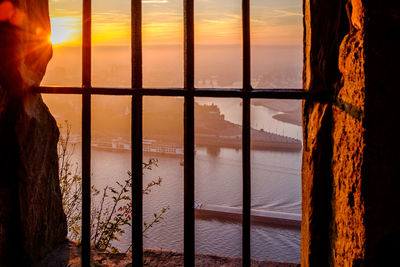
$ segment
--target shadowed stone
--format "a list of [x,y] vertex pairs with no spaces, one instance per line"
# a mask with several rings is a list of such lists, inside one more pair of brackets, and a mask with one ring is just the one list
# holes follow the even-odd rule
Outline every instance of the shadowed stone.
[[338,1],[317,1],[305,0],[305,46],[304,85],[306,89],[311,91],[326,90],[330,96],[325,102],[304,101],[303,210],[301,257],[302,266],[389,266],[390,259],[397,260],[395,251],[399,251],[400,200],[398,192],[400,185],[398,166],[400,158],[397,126],[400,122],[398,107],[400,92],[400,50],[400,41],[396,34],[400,32],[400,3],[396,1],[366,1],[360,0]]
[[43,77],[47,64],[51,57],[52,51],[48,38],[50,31],[50,25],[47,0],[20,0],[16,1],[4,1],[0,3],[0,72],[0,218],[0,266],[32,266],[64,241],[67,231],[65,216],[63,211],[58,176],[58,167],[57,144],[59,133],[56,122],[43,102],[40,95],[30,93],[30,87],[39,85]]

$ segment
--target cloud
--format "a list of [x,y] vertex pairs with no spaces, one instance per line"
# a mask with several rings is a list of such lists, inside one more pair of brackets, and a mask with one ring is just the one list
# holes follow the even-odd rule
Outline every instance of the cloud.
[[168,3],[168,0],[142,0],[142,3],[145,4],[152,3],[159,4],[164,3]]
[[273,17],[279,17],[296,16],[301,17],[304,15],[300,12],[288,11],[289,10],[279,9],[275,9],[274,12],[275,12],[275,16]]

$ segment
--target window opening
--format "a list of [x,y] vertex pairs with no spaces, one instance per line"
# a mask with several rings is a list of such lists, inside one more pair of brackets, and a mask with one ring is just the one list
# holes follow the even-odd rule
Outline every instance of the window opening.
[[[234,86],[227,88],[213,88],[212,83],[208,86],[195,84],[195,31],[194,0],[183,0],[183,88],[179,87],[179,82],[173,84],[176,88],[161,88],[157,85],[144,88],[143,83],[143,55],[144,47],[142,18],[143,0],[131,0],[131,58],[130,62],[131,76],[130,86],[124,83],[123,88],[119,88],[112,83],[103,85],[108,87],[99,87],[93,80],[92,72],[94,61],[92,54],[93,50],[92,27],[92,0],[83,0],[82,11],[82,41],[77,44],[82,46],[82,86],[77,86],[73,83],[62,83],[59,87],[43,86],[34,89],[39,93],[58,94],[78,94],[82,96],[82,249],[82,266],[89,266],[90,260],[90,210],[91,196],[90,192],[91,184],[91,150],[94,135],[91,128],[92,120],[92,99],[96,95],[131,97],[131,147],[131,168],[134,175],[132,183],[132,205],[133,209],[132,228],[132,256],[135,263],[143,260],[143,197],[142,193],[143,183],[142,166],[144,150],[148,149],[143,143],[143,97],[160,96],[179,97],[183,98],[184,126],[183,143],[184,195],[184,256],[185,266],[194,266],[195,254],[195,209],[196,205],[195,200],[195,97],[200,98],[208,97],[215,98],[231,98],[240,102],[240,107],[242,120],[241,137],[241,188],[242,192],[241,231],[242,262],[243,266],[250,266],[251,252],[251,221],[255,214],[251,212],[252,202],[252,156],[251,147],[257,140],[251,125],[253,111],[251,103],[263,99],[299,100],[319,97],[310,94],[306,91],[291,85],[286,88],[263,87],[262,83],[253,84],[251,72],[250,0],[242,0],[240,13],[241,19],[240,31],[241,35],[241,77],[242,82],[239,89]],[[294,119],[286,114],[285,120]],[[53,84],[53,82],[47,80],[45,84]],[[258,126],[259,131],[265,130]],[[252,85],[258,89],[253,90]]]

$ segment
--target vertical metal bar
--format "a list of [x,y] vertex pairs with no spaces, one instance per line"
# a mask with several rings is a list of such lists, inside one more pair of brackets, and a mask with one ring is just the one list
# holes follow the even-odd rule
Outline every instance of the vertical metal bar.
[[142,89],[142,0],[131,0],[131,44],[132,54],[131,60],[132,76],[131,78],[132,88],[137,89]]
[[194,151],[195,147],[194,142],[194,95],[192,94],[194,90],[194,0],[184,0],[184,88],[192,93],[185,96],[184,109],[184,265],[188,267],[194,266],[195,260],[195,233],[194,200]]
[[[142,147],[142,115],[143,97],[139,94],[135,94],[132,98],[131,136],[132,148],[131,162],[132,174],[132,266],[143,266],[143,200],[142,195],[143,185],[142,162],[143,162]],[[132,79],[131,83],[133,90],[142,88],[142,5],[141,0],[131,0],[131,38],[132,58],[131,56]]]
[[243,266],[250,266],[250,223],[251,201],[251,178],[250,152],[251,154],[250,143],[250,98],[247,96],[243,98],[243,119],[242,146],[243,153],[242,157],[243,179],[243,206],[242,237],[242,248]]
[[242,254],[243,266],[248,267],[251,261],[250,236],[251,231],[250,227],[251,199],[251,169],[250,156],[251,150],[250,145],[251,131],[250,118],[251,120],[250,107],[250,95],[246,93],[252,90],[251,85],[251,68],[250,39],[250,0],[242,0],[242,16],[243,38],[243,89],[245,93],[243,99],[243,116],[242,149],[243,153],[242,157],[243,179],[243,220],[242,225],[243,229],[242,238]]
[[83,93],[82,98],[82,256],[82,266],[90,266],[90,223],[91,203],[91,183],[90,179],[91,167],[91,103],[91,96],[87,93]]
[[84,88],[91,88],[91,34],[92,18],[91,14],[92,10],[91,5],[91,0],[83,0],[83,17],[82,42],[82,84]]
[[91,95],[88,91],[91,87],[91,0],[83,0],[83,30],[82,61],[82,85],[85,90],[82,95],[82,253],[81,258],[82,266],[90,266],[90,238],[91,190],[91,142]]
[[142,109],[143,103],[141,95],[136,95],[132,97],[132,138],[132,209],[132,259],[133,263],[132,266],[142,266],[143,262],[143,204],[142,191],[143,187],[142,164],[143,160],[142,153]]
[[242,0],[242,22],[243,54],[243,87],[245,91],[250,91],[251,89],[251,65],[250,42],[250,0]]
[[194,90],[194,0],[184,0],[184,88],[187,90]]
[[184,113],[184,266],[194,266],[195,254],[195,248],[194,203],[194,96],[185,96]]

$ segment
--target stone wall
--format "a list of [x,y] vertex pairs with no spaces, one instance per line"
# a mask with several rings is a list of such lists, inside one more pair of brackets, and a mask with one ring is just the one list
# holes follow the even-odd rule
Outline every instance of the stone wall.
[[398,191],[400,187],[399,163],[400,159],[400,148],[398,126],[400,122],[399,102],[400,96],[400,40],[398,36],[400,32],[400,1],[364,1],[363,8],[365,14],[365,33],[364,37],[365,51],[365,113],[364,123],[366,131],[365,140],[366,144],[363,171],[363,177],[362,192],[364,197],[365,207],[366,242],[365,249],[366,259],[378,266],[390,266],[389,259],[396,259],[400,248],[399,242],[400,238],[400,195]]
[[326,96],[318,101],[305,101],[303,105],[304,113],[303,119],[304,139],[302,182],[302,216],[301,261],[304,266],[328,266],[331,239],[330,235],[331,229],[330,225],[332,216],[332,171],[331,167],[332,153],[332,95],[337,83],[340,79],[340,73],[338,69],[338,58],[340,42],[348,31],[348,21],[346,17],[345,0],[333,1],[318,1],[304,0],[304,80],[303,87],[311,92],[323,92]]
[[66,221],[62,206],[58,177],[58,167],[57,144],[59,134],[56,122],[43,102],[40,95],[30,93],[31,86],[39,85],[52,53],[51,46],[48,40],[50,32],[50,25],[47,0],[15,0],[15,1],[0,1],[0,157],[0,266],[32,266],[58,245],[65,240],[66,232]]
[[399,250],[399,221],[400,199],[397,192],[400,184],[397,166],[400,159],[399,144],[395,128],[400,122],[398,107],[400,84],[400,58],[399,53],[400,42],[397,36],[400,32],[400,1],[357,0],[341,1],[322,1],[304,0],[305,30],[304,87],[312,92],[324,90],[326,97],[321,101],[304,101],[303,209],[301,262],[305,266],[386,266],[385,261],[396,255],[395,251]]

